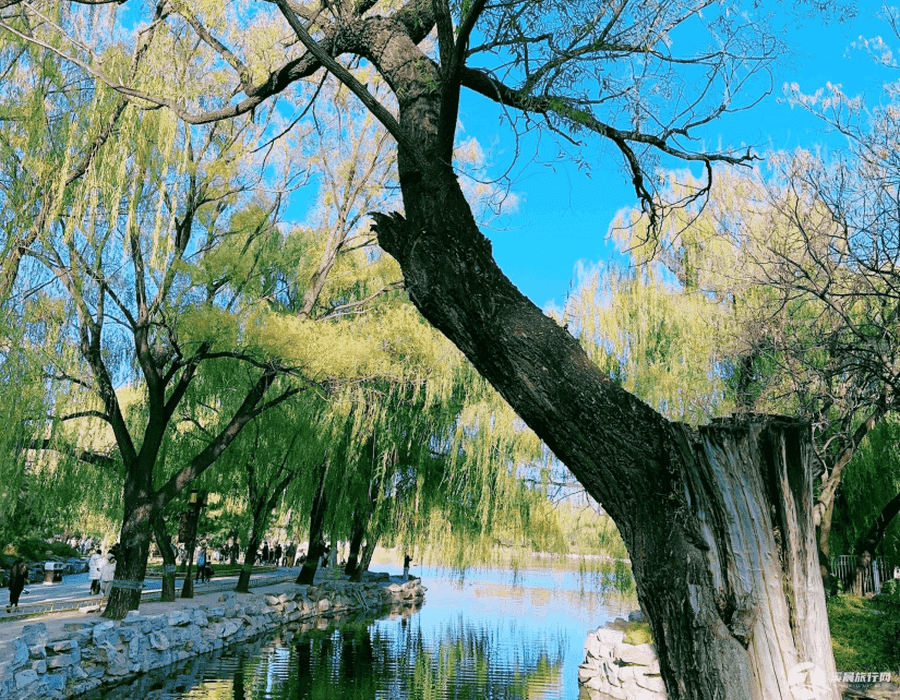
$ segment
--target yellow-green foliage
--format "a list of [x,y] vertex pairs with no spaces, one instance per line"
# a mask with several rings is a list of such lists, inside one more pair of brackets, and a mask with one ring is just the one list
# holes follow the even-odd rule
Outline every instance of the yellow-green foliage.
[[589,555],[603,555],[616,559],[628,559],[628,553],[615,525],[608,515],[598,512],[595,506],[569,500],[564,500],[554,504],[554,513],[568,543],[568,551],[574,554]]
[[636,645],[652,643],[653,639],[649,624],[645,622],[631,622],[624,629],[624,642],[628,644]]
[[684,289],[657,276],[652,268],[623,270],[599,267],[582,269],[577,287],[564,309],[555,313],[578,335],[592,360],[611,378],[670,418],[699,423],[730,409],[725,397],[725,387],[721,374],[722,355],[718,341],[726,317],[722,306],[696,290]]

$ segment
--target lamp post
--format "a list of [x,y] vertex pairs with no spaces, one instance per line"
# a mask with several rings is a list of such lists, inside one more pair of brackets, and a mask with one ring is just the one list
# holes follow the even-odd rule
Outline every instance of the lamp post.
[[189,502],[190,504],[188,530],[188,562],[181,595],[181,598],[194,598],[194,591],[192,569],[200,511],[206,503],[207,493],[204,491],[192,490]]

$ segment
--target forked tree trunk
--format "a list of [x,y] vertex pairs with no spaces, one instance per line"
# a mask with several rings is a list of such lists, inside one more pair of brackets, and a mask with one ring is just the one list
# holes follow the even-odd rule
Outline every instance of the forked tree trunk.
[[174,601],[176,597],[176,574],[177,566],[175,550],[171,543],[171,537],[166,533],[164,524],[160,516],[153,519],[154,536],[163,559],[163,566],[161,596],[160,600],[166,602]]
[[267,529],[270,516],[278,500],[291,481],[297,476],[297,472],[279,473],[275,479],[279,479],[268,492],[264,486],[256,482],[258,472],[250,462],[246,465],[249,475],[249,491],[251,511],[253,516],[245,559],[235,591],[245,593],[249,592],[249,585],[252,569],[259,546]]
[[365,572],[369,570],[376,546],[380,538],[381,531],[381,527],[375,527],[366,539],[366,544],[362,551],[360,562],[354,575],[351,580],[355,582],[359,582]]
[[[454,342],[615,520],[629,551],[640,601],[650,620],[669,697],[673,700],[796,700],[790,686],[811,677],[822,686],[819,700],[838,698],[831,685],[834,669],[812,519],[811,435],[808,427],[788,420],[760,419],[754,424],[722,424],[695,431],[669,421],[604,376],[568,332],[523,296],[495,265],[489,243],[478,230],[452,169],[441,163],[441,149],[425,150],[429,167],[399,151],[399,173],[407,217],[375,215],[378,241],[400,264],[411,299],[424,316]],[[401,120],[413,142],[426,149],[436,141],[432,130],[439,119],[437,106],[423,99],[420,74],[439,80],[420,65],[407,65],[412,52],[391,34],[392,45],[378,58],[380,71],[394,84],[409,87],[409,98],[399,97]]]
[[310,521],[309,544],[306,561],[304,562],[296,580],[296,584],[307,585],[313,584],[319,561],[326,549],[326,544],[324,538],[324,527],[327,504],[325,489],[326,466],[322,465],[319,470],[319,487],[311,509]]
[[[363,540],[378,503],[378,498],[381,488],[381,481],[380,477],[374,477],[370,482],[367,496],[365,501],[359,504],[354,512],[353,523],[349,545],[349,550],[345,573],[353,581],[359,581],[363,572],[368,569],[368,561],[363,564],[360,560],[360,553]],[[374,449],[374,440],[373,438],[368,454],[372,453]],[[373,539],[377,541],[377,535]]]
[[353,580],[358,580],[355,578],[359,565],[359,556],[366,529],[367,520],[360,515],[359,509],[354,513],[353,525],[349,542],[349,551],[344,573]]

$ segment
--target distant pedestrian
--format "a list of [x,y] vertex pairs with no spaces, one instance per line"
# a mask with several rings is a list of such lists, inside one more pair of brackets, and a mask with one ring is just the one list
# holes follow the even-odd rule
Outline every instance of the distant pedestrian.
[[89,561],[89,578],[91,582],[90,593],[91,595],[100,594],[100,586],[101,570],[104,561],[100,549],[96,549]]
[[197,572],[195,580],[202,582],[206,581],[207,554],[205,546],[201,545],[197,557]]
[[269,549],[268,542],[265,542],[263,546],[261,557],[261,564],[265,565],[268,563],[269,553]]
[[281,566],[282,546],[280,542],[276,544],[274,550],[274,554],[273,561],[276,566]]
[[20,596],[24,588],[27,577],[27,567],[25,563],[24,558],[20,556],[14,562],[10,573],[9,586],[9,603],[6,607],[6,611],[10,612],[13,606],[17,609]]
[[407,582],[409,579],[409,569],[412,562],[412,557],[406,553],[404,557],[403,578]]
[[115,575],[116,563],[116,559],[112,554],[108,554],[105,562],[101,568],[100,584],[103,596],[108,596],[111,585]]

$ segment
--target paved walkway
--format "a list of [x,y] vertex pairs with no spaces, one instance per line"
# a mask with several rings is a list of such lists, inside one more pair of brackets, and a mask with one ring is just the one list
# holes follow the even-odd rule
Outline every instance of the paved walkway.
[[[5,608],[8,598],[6,589],[0,589],[0,650],[9,641],[21,635],[21,630],[25,625],[40,622],[47,626],[48,638],[61,637],[65,625],[73,622],[98,621],[105,603],[105,597],[89,595],[90,584],[87,573],[65,576],[62,583],[48,585],[37,583],[28,585],[20,600],[20,611],[7,614]],[[141,602],[140,611],[148,615],[165,613],[173,609],[183,609],[213,604],[218,600],[223,591],[233,591],[238,576],[215,577],[209,584],[197,583],[194,588],[194,599],[178,598],[171,602],[161,602],[153,598]],[[270,572],[253,574],[250,583],[252,593],[257,594],[279,591],[288,586],[297,576],[299,569],[274,569]],[[161,579],[146,579],[146,590],[159,592],[161,588]],[[37,615],[25,614],[29,610],[48,608],[52,604],[58,607],[55,611],[42,612]],[[99,605],[99,610],[88,612],[79,612],[77,607],[95,607]],[[178,578],[176,593],[180,596],[182,579]],[[58,608],[67,606],[74,609],[59,611]]]

